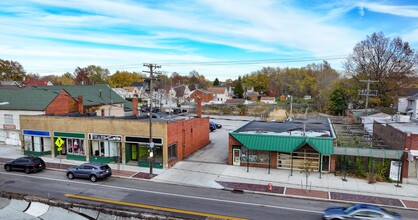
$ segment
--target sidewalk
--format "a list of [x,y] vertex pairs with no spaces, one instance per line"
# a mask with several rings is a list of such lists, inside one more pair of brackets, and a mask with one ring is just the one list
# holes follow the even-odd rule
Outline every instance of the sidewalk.
[[[172,167],[166,170],[158,169],[153,169],[153,178],[149,178],[149,168],[134,166],[123,164],[109,164],[113,172],[113,176],[123,178],[142,179],[151,181],[228,190],[238,193],[247,192],[279,196],[285,196],[309,199],[315,199],[333,201],[338,201],[352,203],[371,203],[388,206],[402,208],[418,209],[418,185],[401,184],[401,187],[395,187],[396,183],[386,183],[380,182],[372,184],[368,184],[366,180],[347,177],[347,181],[342,181],[341,176],[336,176],[333,174],[322,174],[321,179],[318,173],[312,173],[308,179],[308,187],[306,190],[305,181],[305,174],[295,171],[291,177],[289,170],[271,169],[269,174],[267,168],[258,168],[250,167],[248,171],[246,167],[212,163],[185,161],[180,161]],[[77,161],[53,158],[46,156],[42,157],[46,163],[47,169],[52,169],[65,171],[68,167],[83,163],[85,161]],[[3,146],[0,146],[0,164],[22,156],[19,147]],[[273,184],[272,190],[268,190],[268,182]]]

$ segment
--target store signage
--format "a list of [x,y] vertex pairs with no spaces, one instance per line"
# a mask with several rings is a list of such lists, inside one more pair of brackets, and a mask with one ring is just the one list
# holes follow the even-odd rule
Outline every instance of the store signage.
[[16,125],[4,124],[3,125],[3,129],[16,129]]
[[389,178],[394,181],[399,181],[400,177],[400,172],[399,174],[400,168],[400,167],[402,164],[401,162],[397,161],[391,161],[390,172]]
[[109,135],[93,134],[89,134],[89,139],[92,140],[100,140],[117,141],[121,141],[121,136],[115,135]]

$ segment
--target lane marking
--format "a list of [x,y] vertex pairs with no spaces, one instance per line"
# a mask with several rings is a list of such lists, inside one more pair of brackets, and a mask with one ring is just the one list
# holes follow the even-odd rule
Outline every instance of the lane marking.
[[142,208],[160,211],[165,211],[179,213],[192,215],[199,216],[210,217],[218,219],[240,220],[248,220],[245,218],[241,218],[237,217],[214,214],[200,212],[171,208],[149,205],[142,204],[129,202],[125,202],[114,200],[95,197],[77,195],[73,194],[64,194],[64,196],[71,198],[100,202],[114,204],[128,206]]
[[233,201],[229,200],[225,200],[210,198],[201,197],[195,196],[191,196],[179,194],[160,192],[131,188],[123,187],[118,186],[106,185],[102,182],[103,183],[98,182],[94,183],[80,181],[68,180],[62,180],[45,177],[31,176],[19,174],[0,172],[0,174],[8,175],[21,176],[31,178],[48,180],[68,183],[72,183],[88,185],[98,187],[104,187],[109,188],[126,190],[146,193],[160,195],[164,195],[176,197],[195,199],[207,201],[221,202],[225,203],[247,205],[257,207],[266,207],[270,208],[286,210],[303,212],[319,214],[322,214],[322,211],[318,211],[303,209],[294,208],[277,206],[264,204],[257,204],[246,202]]

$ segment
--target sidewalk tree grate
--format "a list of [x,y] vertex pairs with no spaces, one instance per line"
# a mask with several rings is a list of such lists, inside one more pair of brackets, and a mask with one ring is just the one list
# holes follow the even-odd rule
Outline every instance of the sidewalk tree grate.
[[332,192],[330,192],[331,199],[336,200],[348,201],[364,203],[369,203],[376,204],[393,206],[404,207],[401,201],[398,199],[389,198],[372,196],[362,195],[344,193]]

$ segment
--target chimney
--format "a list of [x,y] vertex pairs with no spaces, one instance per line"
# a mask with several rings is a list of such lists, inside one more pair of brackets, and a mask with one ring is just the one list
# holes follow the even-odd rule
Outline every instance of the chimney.
[[135,96],[132,100],[133,115],[136,117],[138,117],[138,98],[136,97]]
[[201,107],[202,100],[200,96],[198,96],[197,99],[197,117],[200,118],[202,117],[202,105]]
[[79,96],[77,97],[78,101],[78,112],[81,114],[83,114],[84,110],[83,101],[83,97],[81,96]]

